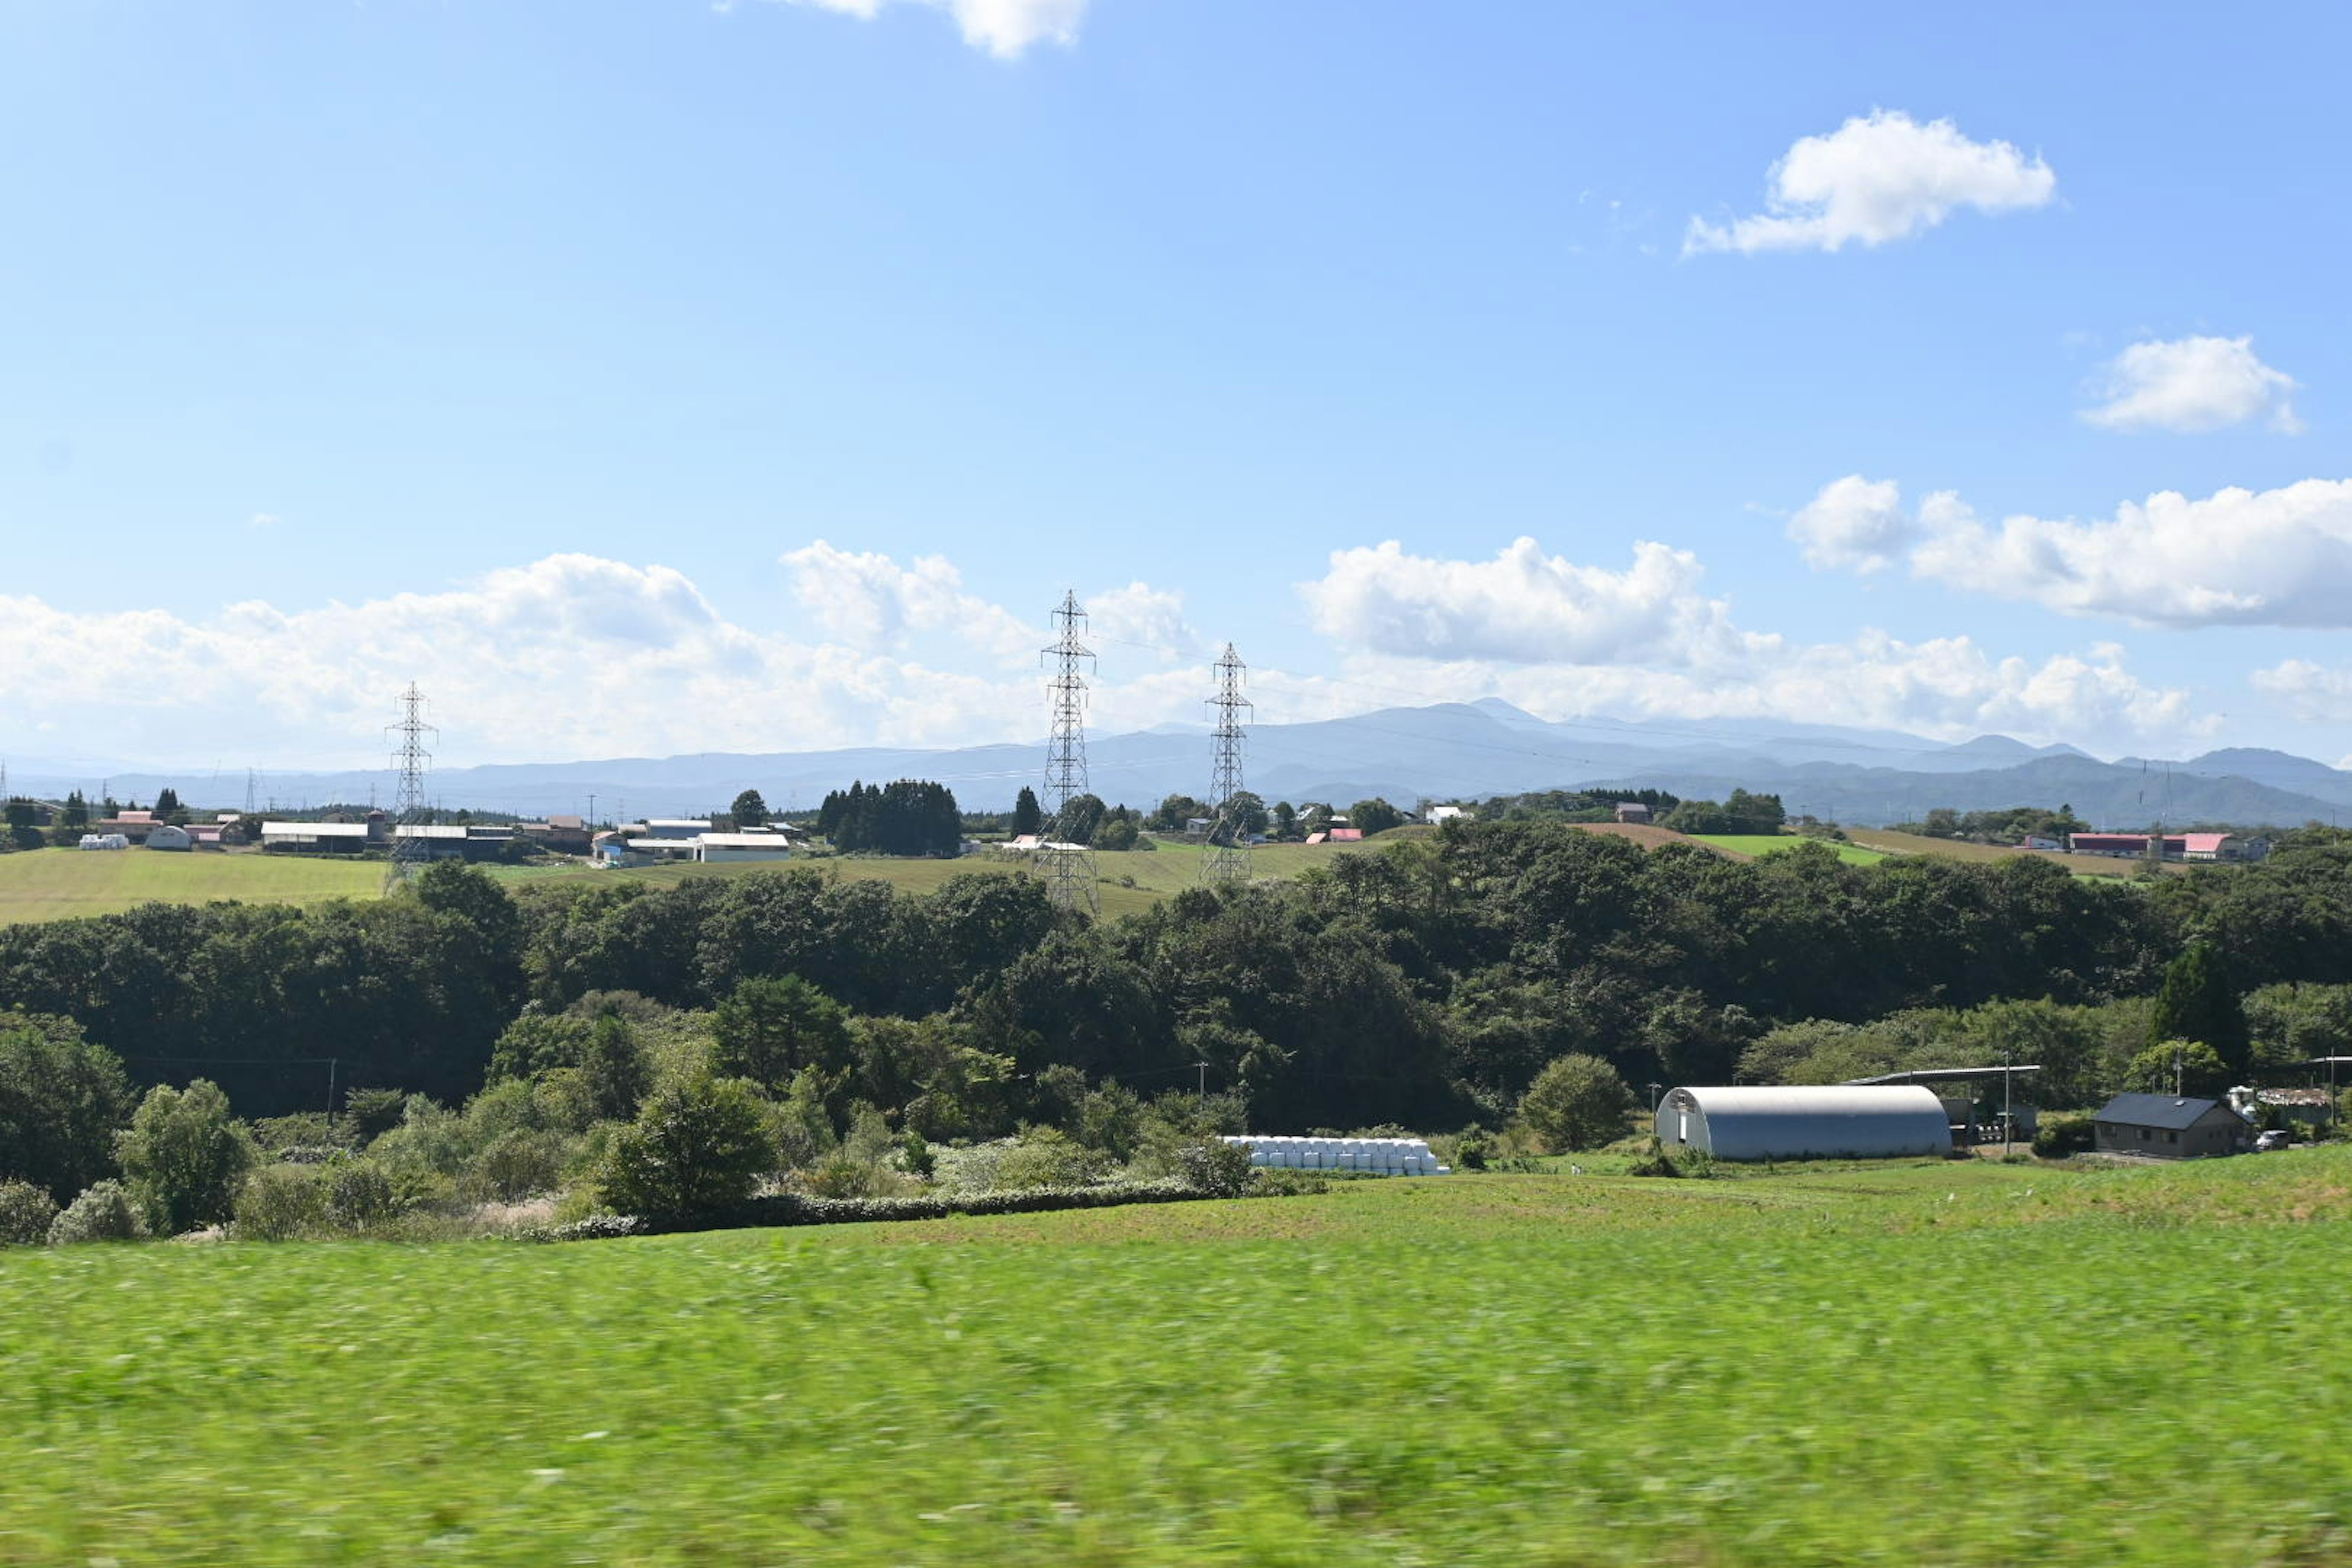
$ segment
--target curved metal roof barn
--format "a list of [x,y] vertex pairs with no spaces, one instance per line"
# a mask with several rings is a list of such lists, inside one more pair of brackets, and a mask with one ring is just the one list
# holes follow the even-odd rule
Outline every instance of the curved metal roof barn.
[[1944,1154],[1952,1147],[1946,1109],[1930,1089],[1920,1086],[1869,1087],[1840,1086],[1675,1088],[1659,1102],[1655,1129],[1661,1143],[1686,1145],[1724,1160],[1796,1159],[1812,1157],[1885,1157]]

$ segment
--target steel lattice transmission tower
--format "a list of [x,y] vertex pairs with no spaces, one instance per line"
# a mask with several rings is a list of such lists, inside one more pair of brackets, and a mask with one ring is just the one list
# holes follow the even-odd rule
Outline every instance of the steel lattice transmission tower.
[[1206,701],[1217,715],[1213,729],[1214,752],[1211,795],[1213,817],[1208,844],[1201,862],[1201,880],[1206,884],[1243,884],[1250,878],[1250,853],[1246,827],[1234,817],[1234,800],[1244,790],[1243,759],[1246,716],[1254,705],[1241,693],[1246,667],[1229,642],[1214,666],[1218,679],[1217,693]]
[[425,745],[427,736],[437,737],[437,730],[424,719],[425,700],[413,681],[401,697],[402,718],[386,729],[394,740],[391,762],[397,776],[387,884],[408,879],[430,858],[430,842],[421,834],[401,835],[398,828],[423,826],[427,816],[425,805],[425,776],[432,757]]
[[1066,821],[1071,801],[1090,792],[1084,732],[1087,681],[1085,672],[1093,667],[1095,655],[1084,643],[1087,616],[1071,590],[1052,615],[1058,639],[1042,651],[1050,674],[1047,684],[1053,717],[1045,781],[1045,801],[1048,813],[1038,854],[1054,904],[1060,909],[1099,913],[1095,859],[1090,848],[1071,841]]

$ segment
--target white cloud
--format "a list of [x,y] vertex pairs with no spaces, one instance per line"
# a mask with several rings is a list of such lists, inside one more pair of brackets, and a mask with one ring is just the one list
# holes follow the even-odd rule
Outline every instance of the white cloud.
[[1348,676],[1383,699],[1462,700],[1495,694],[1536,711],[1696,719],[1755,716],[1900,728],[1958,740],[1995,729],[2037,741],[2132,743],[2210,731],[2186,690],[2151,686],[2127,670],[2122,649],[2108,643],[2037,661],[1994,656],[1967,636],[1909,643],[1872,629],[1847,641],[1806,644],[1736,626],[1727,602],[1699,594],[1700,564],[1690,554],[1656,544],[1637,545],[1634,566],[1622,573],[1574,565],[1522,539],[1488,563],[1409,557],[1395,544],[1335,552],[1326,577],[1299,586],[1318,627],[1351,651]]
[[2289,400],[2298,383],[2263,363],[2251,349],[2251,338],[2191,337],[2169,341],[2149,341],[2130,345],[2108,366],[2099,395],[2106,401],[2082,415],[2091,423],[2119,430],[2158,429],[2198,434],[2266,417],[2276,430],[2293,435],[2303,428]]
[[1091,634],[1097,638],[1142,647],[1171,663],[1200,657],[1203,644],[1199,634],[1185,619],[1185,601],[1181,594],[1155,589],[1140,581],[1082,596],[1081,604],[1088,613]]
[[[813,614],[801,627],[760,631],[731,620],[680,572],[572,553],[497,571],[447,590],[292,610],[250,601],[194,619],[156,611],[72,613],[32,597],[0,596],[0,710],[12,731],[70,735],[76,752],[174,765],[218,757],[270,770],[380,764],[394,694],[414,678],[433,701],[442,764],[718,751],[803,751],[861,745],[964,745],[1042,736],[1049,721],[1037,656],[1049,632],[964,589],[953,565],[932,556],[902,566],[887,556],[845,552],[821,542],[783,557],[793,597]],[[1096,723],[1129,729],[1197,717],[1213,677],[1200,661],[1133,677],[1137,658],[1114,655],[1090,691]],[[1160,647],[1185,629],[1181,598],[1138,583],[1103,595],[1115,624],[1149,631]],[[936,658],[917,658],[907,648],[920,634]],[[1309,682],[1298,688],[1303,701],[1328,702]]]
[[966,42],[1001,58],[1015,58],[1035,44],[1045,40],[1065,46],[1074,45],[1089,0],[787,0],[788,4],[807,5],[870,20],[887,4],[916,4],[948,12],[958,26]]
[[2041,158],[2030,159],[2009,142],[1971,142],[1948,119],[1919,124],[1904,112],[1882,110],[1849,120],[1835,132],[1801,138],[1769,173],[1768,212],[1718,226],[1693,217],[1683,252],[1839,249],[1851,241],[1871,247],[1933,228],[1963,205],[1989,214],[2045,205],[2055,197],[2055,174]]
[[2315,722],[2337,723],[2352,721],[2352,670],[2328,668],[2305,659],[2290,658],[2273,668],[2253,671],[2249,677],[2251,685],[2278,699],[2292,717]]
[[964,592],[959,569],[941,556],[923,556],[904,568],[887,554],[846,552],[821,540],[780,558],[792,574],[794,594],[830,638],[855,648],[870,650],[903,648],[910,633],[951,633],[1010,664],[1032,662],[1048,638],[1040,626],[1024,621],[992,603]]
[[1488,562],[1468,562],[1407,555],[1396,542],[1332,552],[1326,576],[1300,586],[1318,629],[1348,647],[1392,656],[1591,663],[1654,659],[1681,662],[1737,650],[1742,637],[1730,627],[1727,601],[1705,597],[1697,588],[1704,569],[1690,552],[1647,542],[1635,543],[1632,566],[1619,572],[1546,555],[1533,539],[1521,537]]
[[1951,499],[1911,558],[1914,574],[2000,597],[2030,601],[2072,615],[2113,616],[2156,626],[2240,625],[2308,627],[2352,627],[2352,481],[2314,479],[2263,492],[2227,488],[2202,500],[2167,491],[2119,507],[2114,518],[2085,521],[2017,515],[1990,529]]
[[1864,574],[1883,569],[1910,543],[1916,527],[1900,505],[1899,486],[1892,480],[1872,481],[1856,473],[1826,484],[1812,500],[1790,518],[1788,535],[1801,545],[1806,561],[1818,569],[1846,567]]

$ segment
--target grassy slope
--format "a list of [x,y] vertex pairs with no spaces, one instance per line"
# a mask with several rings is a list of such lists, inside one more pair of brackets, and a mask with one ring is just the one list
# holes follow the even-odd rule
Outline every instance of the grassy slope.
[[[1806,838],[1794,835],[1695,835],[1698,841],[1752,857],[1787,851],[1807,842]],[[1877,849],[1855,844],[1843,844],[1824,840],[1835,850],[1840,859],[1848,863],[1863,865],[1874,864],[1885,858],[1885,853]]]
[[0,1253],[0,1563],[2166,1563],[2341,1561],[2352,1545],[2352,1454],[2320,1436],[2347,1429],[2352,1388],[2339,1374],[2352,1152],[2320,1152],[2186,1168],[2083,1173],[1940,1163],[1689,1184],[1544,1176],[1350,1184],[1320,1198],[531,1248],[498,1244],[163,1247]]
[[146,901],[200,903],[219,900],[308,903],[333,898],[374,896],[382,891],[383,864],[255,854],[151,852],[142,849],[99,853],[54,848],[0,855],[0,923],[118,912]]

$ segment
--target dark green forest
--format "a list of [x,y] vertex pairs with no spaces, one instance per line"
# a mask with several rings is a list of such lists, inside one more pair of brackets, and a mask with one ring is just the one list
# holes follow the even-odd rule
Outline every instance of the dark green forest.
[[[1292,882],[1181,894],[1146,914],[1099,926],[1054,913],[1039,883],[996,875],[960,877],[929,898],[798,868],[656,887],[631,880],[506,889],[477,871],[439,866],[393,900],[312,907],[151,905],[117,916],[0,929],[0,1010],[69,1021],[145,1082],[213,1079],[247,1116],[324,1109],[330,1090],[402,1089],[455,1104],[482,1088],[510,1027],[621,993],[691,1019],[723,1005],[748,982],[795,977],[856,1021],[921,1022],[925,1046],[1007,1064],[987,1097],[1001,1120],[1037,1110],[1021,1098],[1052,1068],[1150,1093],[1199,1082],[1239,1099],[1253,1127],[1453,1126],[1503,1119],[1546,1062],[1574,1052],[1604,1058],[1630,1082],[1797,1081],[2006,1050],[2059,1055],[2048,1098],[2073,1104],[2121,1085],[2168,970],[2192,948],[2267,1027],[2226,1048],[2234,1072],[2326,1040],[2276,989],[2352,984],[2352,835],[2310,833],[2264,863],[2124,884],[2082,880],[2032,858],[1983,865],[1923,856],[1850,868],[1817,846],[1745,863],[1679,845],[1654,851],[1544,821],[1451,826],[1442,836],[1345,859]],[[877,1108],[899,1119],[923,1086],[877,1069]],[[907,1030],[862,1026],[857,1038],[904,1041]]]

